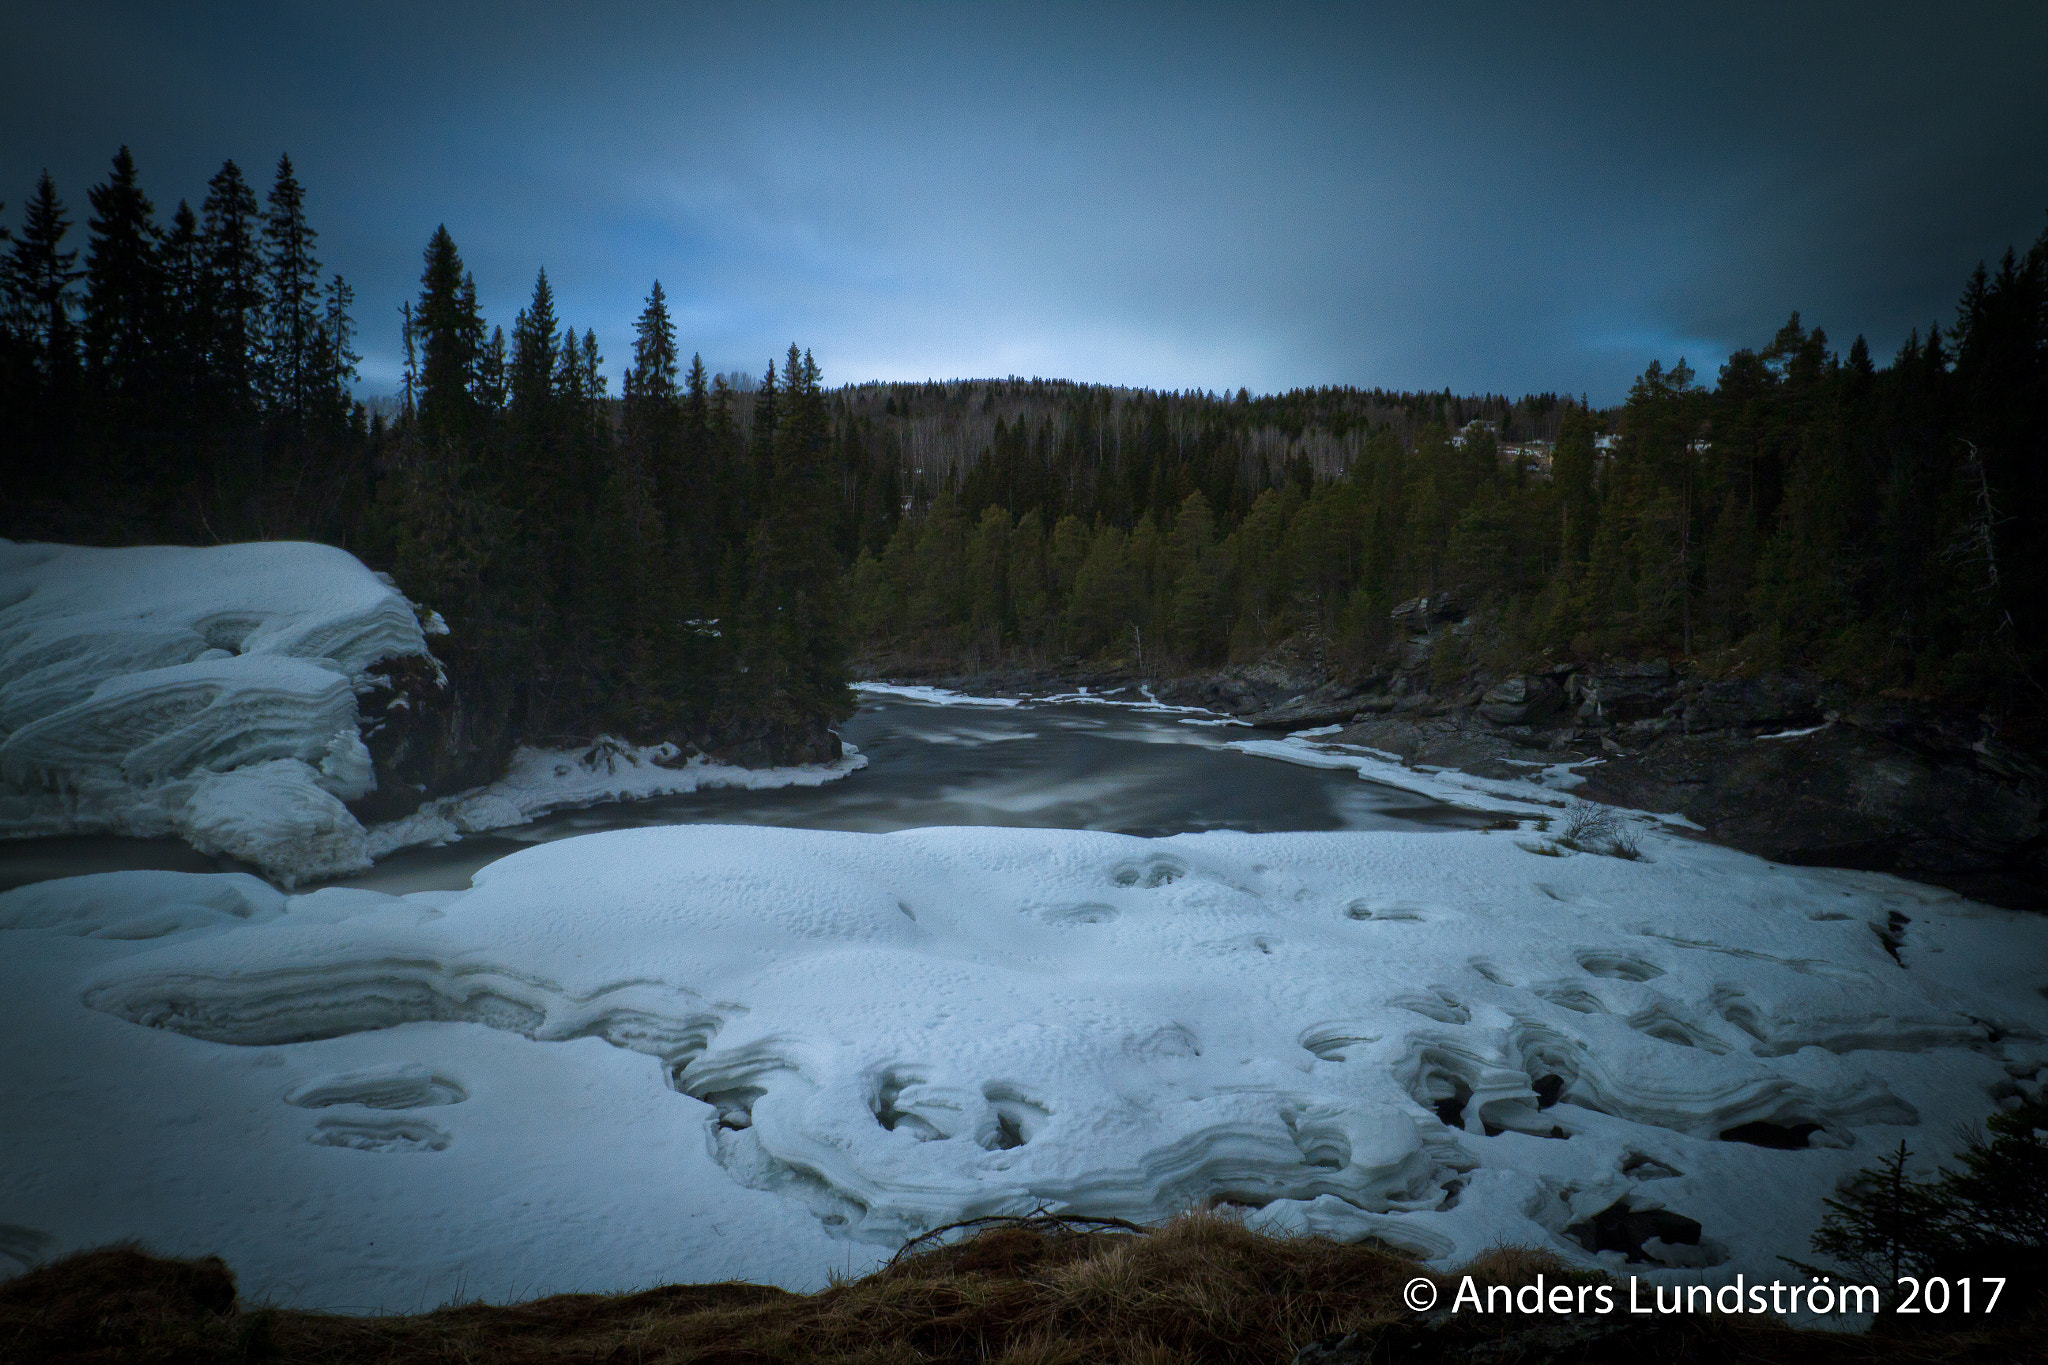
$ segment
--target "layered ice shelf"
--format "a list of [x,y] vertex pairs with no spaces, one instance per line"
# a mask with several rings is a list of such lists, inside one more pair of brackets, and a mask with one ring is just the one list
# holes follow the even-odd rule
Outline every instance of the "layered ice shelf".
[[1506,1239],[1658,1276],[1768,1278],[1806,1245],[1837,1182],[1907,1139],[1924,1165],[1952,1152],[1956,1126],[2038,1086],[2048,1054],[2048,924],[1877,875],[1788,869],[1683,839],[1642,821],[1643,860],[1539,854],[1514,833],[1191,834],[1156,840],[1068,830],[926,829],[883,835],[708,826],[635,829],[562,840],[490,864],[469,891],[392,896],[338,888],[287,898],[248,878],[146,873],[45,883],[0,896],[0,977],[22,1032],[0,1091],[0,1219],[47,1251],[135,1236],[170,1253],[226,1255],[252,1293],[323,1306],[418,1308],[456,1291],[496,1298],[740,1277],[806,1289],[873,1264],[911,1234],[965,1217],[1041,1206],[1150,1221],[1191,1206],[1235,1205],[1260,1227],[1384,1241],[1448,1263]]
[[208,547],[90,548],[0,541],[0,838],[93,833],[182,838],[204,853],[233,855],[285,885],[355,873],[395,848],[524,823],[551,809],[724,787],[775,787],[832,781],[866,764],[856,750],[835,763],[754,771],[680,756],[674,745],[637,746],[606,739],[581,750],[518,749],[496,782],[427,802],[411,816],[366,829],[346,805],[375,791],[378,777],[364,738],[357,696],[388,682],[395,662],[425,658],[437,675],[416,608],[391,583],[339,548],[311,543],[269,542]]
[[203,851],[230,853],[288,881],[367,867],[364,829],[343,805],[375,789],[374,767],[358,732],[356,695],[378,663],[428,653],[420,622],[405,597],[343,550],[311,543],[269,542],[203,548],[151,547],[107,549],[0,541],[0,830],[14,836],[90,832],[183,837]]

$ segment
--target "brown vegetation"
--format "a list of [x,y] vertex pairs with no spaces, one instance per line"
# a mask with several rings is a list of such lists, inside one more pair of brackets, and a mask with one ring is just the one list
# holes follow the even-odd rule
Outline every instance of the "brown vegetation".
[[[1413,1261],[1374,1246],[1263,1236],[1225,1214],[1191,1214],[1148,1233],[1049,1218],[986,1220],[970,1237],[906,1254],[877,1272],[806,1296],[752,1284],[676,1285],[623,1295],[564,1294],[517,1305],[456,1304],[417,1316],[357,1317],[236,1305],[229,1269],[220,1260],[167,1261],[127,1245],[77,1254],[0,1284],[0,1360],[85,1365],[257,1362],[444,1362],[457,1363],[672,1362],[676,1365],[768,1365],[772,1362],[997,1362],[1001,1365],[1213,1362],[1282,1365],[1308,1344],[1355,1331],[1359,1336],[1316,1353],[1336,1365],[1374,1361],[1995,1361],[2027,1360],[2048,1320],[2037,1285],[2017,1286],[2016,1311],[1958,1332],[1855,1336],[1795,1331],[1771,1321],[1706,1316],[1662,1321],[1496,1317],[1421,1318],[1403,1308],[1399,1291],[1419,1270]],[[1541,1252],[1504,1248],[1439,1281],[1447,1304],[1461,1273],[1491,1285],[1588,1278]]]

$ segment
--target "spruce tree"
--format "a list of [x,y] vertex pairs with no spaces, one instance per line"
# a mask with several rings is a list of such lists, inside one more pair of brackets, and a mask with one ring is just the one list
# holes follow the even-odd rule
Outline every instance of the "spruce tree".
[[181,438],[188,438],[205,417],[197,396],[206,375],[205,353],[208,325],[203,241],[197,216],[186,201],[180,201],[160,244],[162,293],[158,338],[157,372],[164,386],[164,416],[167,426]]
[[357,366],[362,357],[352,349],[357,328],[351,312],[354,302],[354,290],[338,272],[331,277],[324,292],[324,307],[317,333],[314,398],[316,414],[330,431],[338,431],[349,419],[353,403],[351,386],[358,375]]
[[539,271],[529,305],[515,319],[509,380],[511,410],[523,433],[535,439],[543,438],[551,427],[559,328],[552,291],[543,268]]
[[[163,291],[158,233],[152,204],[140,187],[134,160],[125,145],[115,155],[110,180],[88,192],[94,213],[89,221],[83,335],[87,373],[97,389],[130,422],[139,420],[141,407],[149,398],[161,322]],[[117,418],[116,442],[125,445],[122,418]]]
[[35,365],[45,385],[54,385],[70,374],[76,361],[76,331],[71,312],[77,301],[74,285],[83,275],[76,267],[77,251],[60,249],[71,225],[48,171],[44,170],[24,211],[23,225],[0,268],[0,285],[8,302],[8,323],[27,339]]
[[321,302],[320,271],[313,247],[318,234],[305,222],[303,194],[288,156],[281,156],[267,203],[262,232],[267,283],[264,334],[264,373],[271,414],[294,430],[304,429],[322,384],[318,338]]
[[410,317],[411,334],[419,350],[416,402],[420,437],[429,443],[467,440],[477,432],[475,391],[482,320],[476,308],[474,282],[465,271],[454,241],[444,225],[437,228],[426,249],[419,296]]
[[267,298],[264,263],[257,240],[258,202],[235,162],[229,160],[210,181],[201,216],[205,255],[205,306],[209,325],[205,353],[207,394],[229,420],[254,414],[262,398],[260,381]]

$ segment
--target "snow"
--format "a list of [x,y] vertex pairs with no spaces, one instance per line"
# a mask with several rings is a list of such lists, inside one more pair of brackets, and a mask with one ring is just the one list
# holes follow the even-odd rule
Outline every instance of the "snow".
[[1773,740],[1798,738],[1817,733],[1827,728],[1827,723],[1796,729],[1790,729],[1765,735],[1758,735],[1759,739]]
[[851,685],[858,691],[883,696],[889,696],[932,705],[997,707],[1008,708],[1022,704],[1018,698],[980,697],[940,688],[922,685],[895,684],[878,681],[862,681]]
[[372,828],[369,843],[372,854],[380,857],[396,849],[526,824],[552,811],[716,789],[760,790],[821,785],[865,768],[869,760],[854,744],[843,744],[843,758],[833,763],[751,769],[712,762],[701,754],[684,761],[675,745],[638,746],[607,738],[586,749],[517,748],[503,778],[478,788],[424,804],[415,815]]
[[269,542],[211,547],[93,548],[0,541],[0,830],[13,837],[94,832],[183,837],[206,853],[232,853],[286,882],[359,870],[370,865],[364,830],[343,805],[375,789],[371,762],[358,734],[356,696],[379,661],[428,654],[418,618],[405,597],[342,549],[310,543]]
[[[1779,1254],[1801,1255],[1836,1183],[1905,1139],[1928,1162],[1953,1154],[1955,1125],[2042,1081],[2048,923],[1879,875],[1777,867],[1640,822],[1643,859],[1533,855],[1512,833],[1198,833],[1153,840],[1085,831],[930,827],[885,835],[701,825],[611,831],[535,846],[483,868],[470,890],[397,896],[339,887],[287,898],[251,878],[129,872],[38,884],[0,896],[0,980],[17,1036],[0,1090],[0,1208],[19,1246],[50,1254],[131,1236],[172,1255],[223,1254],[254,1298],[335,1308],[419,1309],[459,1293],[490,1299],[740,1277],[804,1290],[873,1267],[910,1234],[967,1216],[1049,1207],[1147,1220],[1221,1199],[1271,1230],[1378,1237],[1446,1265],[1507,1239],[1595,1263],[1564,1230],[1621,1200],[1698,1220],[1703,1239],[1633,1271],[1686,1281],[1780,1276]],[[1808,1148],[1778,1151],[1719,1136],[1751,1122],[1817,1126]],[[1908,915],[1899,962],[1872,929]],[[1556,798],[1523,785],[1530,811]]]
[[366,830],[345,805],[376,790],[373,762],[359,732],[358,694],[377,684],[376,665],[404,657],[430,657],[425,636],[449,630],[436,612],[425,617],[390,581],[335,546],[291,542],[105,549],[0,541],[0,837],[91,833],[182,838],[202,852],[239,858],[285,886],[358,872],[397,848],[525,823],[550,810],[720,787],[777,787],[830,781],[865,765],[856,750],[836,764],[755,770],[681,759],[673,746],[638,747],[606,739],[584,752],[520,748],[503,777],[480,788],[432,802],[410,817]]
[[[1476,804],[1524,814],[1544,815],[1567,803],[1554,793],[1568,793],[1586,781],[1576,769],[1600,764],[1602,759],[1585,759],[1546,764],[1528,760],[1515,763],[1537,769],[1527,780],[1486,779],[1451,768],[1405,764],[1397,755],[1367,746],[1318,741],[1344,727],[1333,726],[1292,732],[1282,738],[1233,741],[1226,746],[1245,753],[1314,768],[1354,770],[1361,778],[1449,803],[1470,806]],[[1680,814],[1628,813],[1637,818],[1698,828]]]

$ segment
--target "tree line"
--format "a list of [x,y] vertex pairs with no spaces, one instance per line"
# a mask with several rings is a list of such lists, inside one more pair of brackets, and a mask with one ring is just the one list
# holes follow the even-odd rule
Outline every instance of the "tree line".
[[831,526],[835,446],[818,365],[796,346],[744,397],[694,359],[686,371],[659,281],[639,317],[621,395],[610,395],[595,332],[562,326],[544,269],[508,334],[484,321],[475,282],[445,226],[425,246],[419,294],[403,308],[404,388],[390,420],[354,400],[352,291],[338,275],[322,285],[299,182],[285,157],[262,210],[233,161],[214,176],[199,214],[184,204],[161,225],[125,147],[93,190],[82,268],[69,215],[47,173],[36,185],[0,267],[0,416],[13,451],[0,535],[96,543],[206,543],[249,538],[310,538],[349,547],[450,624],[436,648],[463,693],[466,742],[501,755],[514,739],[581,739],[605,732],[734,752],[755,763],[822,756],[827,723],[850,714],[842,575]]
[[[2048,697],[2048,233],[2029,250],[1969,276],[1953,322],[1917,331],[1882,368],[1859,336],[1842,355],[1795,313],[1767,344],[1735,353],[1708,388],[1687,364],[1650,363],[1617,411],[1543,394],[1516,402],[1319,389],[1259,400],[1009,383],[981,386],[981,404],[1021,410],[996,417],[979,455],[937,471],[900,457],[872,475],[909,507],[894,525],[849,509],[856,636],[884,655],[968,663],[1098,661],[1169,670],[1247,661],[1292,638],[1340,668],[1375,669],[1396,635],[1390,612],[1405,599],[1452,593],[1480,627],[1452,637],[1431,659],[1439,683],[1616,654],[1665,655],[1736,673],[1801,666],[1872,689],[1893,688],[2039,716]],[[846,450],[905,450],[964,386],[887,386],[882,414],[849,417]],[[1288,436],[1278,463],[1261,455],[1265,432]]]
[[365,415],[350,394],[356,363],[352,289],[338,273],[323,279],[302,190],[288,156],[281,157],[264,203],[232,160],[209,181],[198,212],[181,199],[167,226],[159,222],[127,147],[120,149],[106,181],[90,189],[85,258],[69,242],[73,219],[46,171],[29,194],[18,229],[0,237],[0,409],[6,413],[11,449],[7,526],[10,533],[83,540],[252,538],[301,530],[338,540],[346,528],[334,511],[361,491],[349,449],[363,442]]
[[1401,601],[1452,594],[1475,622],[1431,654],[1439,683],[1615,654],[1660,654],[1735,673],[1801,665],[1851,681],[2039,714],[2048,667],[2048,450],[2048,237],[1969,276],[1954,319],[1917,333],[1882,367],[1860,337],[1842,355],[1796,315],[1766,344],[1731,356],[1709,388],[1686,364],[1649,364],[1619,408],[1596,411],[1582,399],[1320,388],[1270,395],[1159,392],[1036,379],[824,387],[816,363],[795,346],[756,383],[686,365],[658,282],[637,321],[621,393],[609,393],[596,334],[564,326],[544,269],[509,332],[484,320],[475,285],[445,227],[427,243],[418,296],[403,309],[404,388],[386,416],[352,400],[354,326],[346,281],[322,277],[299,183],[285,158],[262,206],[232,161],[161,226],[125,148],[91,200],[82,265],[56,187],[42,177],[0,259],[0,407],[17,459],[0,534],[106,543],[304,536],[349,547],[451,621],[447,651],[500,734],[756,740],[782,753],[848,709],[848,654],[950,667],[1073,661],[1164,671],[1249,661],[1290,640],[1334,668],[1369,672],[1386,659]]

